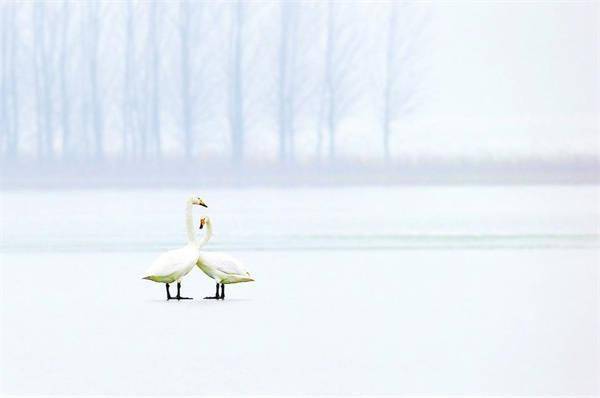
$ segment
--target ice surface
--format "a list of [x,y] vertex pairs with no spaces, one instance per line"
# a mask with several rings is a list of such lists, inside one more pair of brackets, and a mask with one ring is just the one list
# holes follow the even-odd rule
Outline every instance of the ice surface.
[[[206,199],[217,230],[213,247],[227,250],[246,263],[257,282],[226,287],[227,301],[217,302],[200,299],[214,291],[212,281],[196,269],[184,280],[183,293],[196,299],[188,302],[165,302],[163,285],[140,279],[142,272],[162,249],[183,244],[182,192],[110,191],[2,192],[1,311],[1,377],[3,393],[126,394],[412,393],[417,394],[600,394],[600,251],[597,244],[597,187],[486,188],[428,188],[313,190],[229,190],[197,192]],[[397,241],[383,250],[380,235],[416,241],[409,251]],[[513,237],[499,245],[481,243],[494,236]],[[469,246],[451,239],[456,237],[475,236]],[[310,241],[311,247],[294,246],[295,238]],[[447,242],[442,246],[427,240],[432,234]],[[249,250],[244,241],[250,235],[254,240]],[[531,244],[535,236],[545,244]],[[363,247],[353,247],[351,242],[363,242]]]
[[189,302],[165,302],[163,286],[138,278],[153,257],[152,253],[3,254],[2,357],[3,391],[8,393],[115,394],[341,393],[516,394],[598,394],[599,361],[599,256],[597,250],[471,251],[412,251],[294,252],[237,252],[257,278],[255,283],[228,286],[224,303],[199,299],[214,292],[214,285],[197,269],[184,281],[183,292],[196,298]]
[[464,187],[437,187],[426,187],[263,189],[207,189],[197,188],[195,192],[138,190],[128,191],[94,190],[56,191],[11,191],[0,194],[0,214],[2,221],[0,232],[0,250],[5,251],[78,251],[101,250],[121,251],[166,249],[176,247],[186,242],[183,224],[185,198],[192,193],[204,198],[209,207],[195,210],[196,226],[201,213],[208,213],[213,221],[215,236],[208,248],[229,250],[350,249],[439,248],[469,247],[486,248],[590,246],[597,247],[600,230],[600,188],[596,186]]

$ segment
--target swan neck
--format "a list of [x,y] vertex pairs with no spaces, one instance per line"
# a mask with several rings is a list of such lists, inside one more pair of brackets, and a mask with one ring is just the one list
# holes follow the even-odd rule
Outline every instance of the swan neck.
[[194,232],[194,228],[192,214],[192,203],[188,201],[186,205],[185,219],[186,225],[186,231],[188,242],[188,243],[192,243],[196,241],[196,238]]
[[212,236],[212,226],[210,221],[207,221],[205,225],[205,227],[206,231],[204,236],[201,240],[197,242],[197,246],[200,247],[201,247],[207,243],[210,239]]

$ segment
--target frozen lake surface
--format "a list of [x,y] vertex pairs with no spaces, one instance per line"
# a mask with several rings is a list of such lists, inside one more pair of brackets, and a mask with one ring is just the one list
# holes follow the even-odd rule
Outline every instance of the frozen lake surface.
[[208,248],[231,251],[246,263],[258,282],[229,286],[224,303],[199,299],[215,290],[212,282],[196,269],[184,280],[183,293],[196,299],[188,302],[165,302],[163,286],[139,279],[142,272],[161,250],[183,245],[183,192],[31,191],[1,193],[2,393],[114,394],[210,394],[329,393],[498,394],[600,394],[600,308],[599,189],[595,187],[404,187],[396,188],[198,190],[207,203],[217,233]]
[[0,248],[3,252],[76,251],[157,251],[179,246],[186,239],[183,224],[184,199],[192,193],[204,198],[209,207],[201,212],[211,215],[216,235],[210,244],[209,249],[240,250],[369,249],[416,249],[572,247],[598,247],[600,211],[600,188],[593,186],[564,186],[500,187],[410,187],[311,189],[199,189],[195,192],[138,190],[128,191],[92,190],[39,192],[35,191],[3,192],[0,197],[2,224],[0,232]]

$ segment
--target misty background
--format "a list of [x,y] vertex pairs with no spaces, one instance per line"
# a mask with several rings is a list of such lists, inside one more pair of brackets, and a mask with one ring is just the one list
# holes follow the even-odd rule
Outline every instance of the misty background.
[[597,182],[599,173],[599,5],[594,2],[550,3],[300,2],[90,1],[18,2],[0,2],[0,146],[3,185],[51,184],[100,184],[123,180],[126,184],[199,180],[218,182],[432,182]]
[[[0,1],[0,367],[0,395],[137,395],[246,394],[600,396],[600,122],[600,1],[459,2],[318,1]],[[195,300],[165,301],[163,286],[140,278],[160,254],[186,244],[186,197],[199,195],[209,206],[192,210],[197,236],[200,216],[210,215],[215,232],[202,250],[227,252],[244,263],[256,282],[227,286],[227,300],[202,300],[215,289],[214,281],[195,268],[183,280],[182,293]]]

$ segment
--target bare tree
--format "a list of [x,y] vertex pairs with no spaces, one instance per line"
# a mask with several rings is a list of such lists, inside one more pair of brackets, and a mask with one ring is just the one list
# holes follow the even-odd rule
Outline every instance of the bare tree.
[[153,142],[154,154],[157,158],[161,156],[161,139],[160,126],[161,122],[160,113],[160,98],[159,75],[159,55],[157,27],[157,1],[150,2],[149,23],[149,32],[148,37],[150,50],[148,63],[150,67],[149,79],[150,95],[150,108],[149,112],[150,120],[150,129]]
[[79,18],[79,23],[80,59],[78,64],[79,96],[79,107],[78,111],[79,117],[78,135],[77,139],[78,151],[81,156],[88,156],[90,151],[89,128],[89,108],[90,104],[89,97],[89,89],[87,69],[86,63],[88,50],[87,45],[88,40],[86,10],[86,4],[80,3],[79,8],[80,13]]
[[[334,1],[319,4],[293,1],[255,4],[239,0],[217,4],[182,0],[174,7],[167,2],[128,0],[120,2],[59,0],[25,3],[12,1],[0,3],[0,152],[5,156],[34,152],[41,160],[87,158],[101,159],[118,156],[131,160],[151,160],[181,149],[186,159],[198,155],[223,154],[238,166],[257,154],[289,165],[302,155],[303,147],[315,144],[314,125],[318,126],[316,156],[338,161],[347,145],[343,135],[351,117],[373,120],[359,104],[367,94],[376,98],[375,139],[382,144],[384,157],[390,160],[394,134],[402,126],[398,122],[416,104],[418,43],[419,27],[403,2],[384,3],[383,7]],[[365,66],[377,71],[374,85],[365,86]],[[358,16],[370,7],[384,22]],[[376,37],[371,46],[362,48],[362,44]],[[108,24],[115,19],[120,23],[115,29]]]
[[292,51],[291,47],[291,36],[290,31],[292,27],[291,22],[293,15],[291,9],[292,3],[283,1],[280,5],[280,37],[278,71],[278,124],[279,146],[279,157],[281,162],[285,162],[287,157],[288,134],[289,128],[290,95],[292,95],[289,83],[289,64]]
[[205,135],[208,126],[222,117],[218,101],[229,96],[227,91],[218,86],[221,81],[222,64],[218,61],[225,57],[228,61],[229,54],[224,50],[222,41],[227,42],[225,32],[218,30],[223,24],[222,17],[223,11],[228,9],[228,4],[208,8],[207,3],[182,0],[179,5],[175,24],[179,37],[177,62],[170,64],[179,66],[178,73],[173,74],[179,77],[176,95],[177,100],[173,104],[176,110],[176,121],[179,126],[178,140],[183,150],[183,155],[187,159],[197,155],[203,148],[203,144],[215,136]]
[[231,138],[232,160],[234,164],[238,165],[243,162],[244,150],[244,94],[242,69],[243,55],[242,30],[243,32],[244,15],[243,4],[241,0],[237,0],[233,5],[232,13],[231,32],[231,40],[229,52],[229,102],[228,117],[230,128]]
[[320,86],[315,78],[321,71],[314,59],[322,54],[314,45],[322,34],[318,29],[314,29],[316,16],[314,11],[318,10],[318,5],[308,5],[296,2],[281,2],[279,8],[279,32],[275,68],[276,72],[275,99],[275,114],[279,156],[280,161],[292,164],[296,159],[296,147],[297,131],[303,127],[309,119],[312,126],[314,109],[309,109],[314,102],[314,97],[318,97]]
[[124,61],[122,117],[123,126],[122,129],[122,139],[123,151],[125,158],[133,156],[136,152],[136,135],[134,131],[134,126],[132,118],[133,106],[133,85],[132,87],[133,75],[134,37],[134,29],[133,6],[131,0],[125,1],[125,38]]
[[7,9],[8,7],[6,4],[0,7],[0,136],[1,138],[0,143],[3,154],[8,155],[8,145],[9,137],[7,116],[8,114],[7,96],[8,88],[7,55],[9,51],[8,48],[8,13]]
[[70,95],[68,85],[67,75],[68,45],[68,33],[70,16],[69,1],[65,0],[63,4],[61,37],[60,56],[59,60],[60,76],[61,106],[62,140],[62,145],[63,157],[68,157],[71,146],[70,137],[71,139],[70,110]]
[[19,42],[18,32],[15,24],[16,17],[17,3],[13,3],[9,12],[10,17],[8,27],[10,34],[9,38],[10,46],[8,65],[8,70],[9,82],[7,88],[7,99],[9,99],[9,111],[10,117],[6,116],[10,124],[8,130],[7,150],[11,157],[15,158],[18,157],[20,128],[19,119],[20,116],[19,101],[18,81],[17,76],[18,54],[17,50]]
[[280,2],[280,30],[278,60],[278,69],[277,109],[278,118],[277,118],[279,142],[279,155],[280,161],[285,162],[292,160],[294,153],[294,135],[295,113],[298,96],[297,91],[298,79],[300,78],[297,63],[298,40],[297,36],[298,16],[300,9],[297,3],[290,2]]
[[100,95],[98,68],[99,64],[98,60],[100,29],[100,10],[99,3],[95,1],[90,1],[87,5],[88,14],[87,17],[87,29],[88,33],[87,48],[87,64],[89,69],[90,105],[91,121],[94,140],[94,156],[98,159],[103,158],[104,154],[103,132],[104,126],[102,102]]
[[191,28],[190,19],[190,5],[188,0],[183,0],[180,4],[180,23],[179,30],[180,34],[181,72],[181,94],[183,129],[183,142],[185,158],[190,159],[193,145],[192,136],[193,121],[191,92],[190,87],[191,83],[190,62],[190,32]]
[[352,36],[351,27],[347,20],[342,21],[339,15],[341,10],[336,9],[337,3],[331,1],[327,2],[326,35],[324,53],[325,57],[323,79],[321,94],[321,107],[318,124],[319,138],[317,149],[319,159],[321,155],[322,141],[322,126],[324,120],[328,133],[328,138],[329,159],[332,163],[336,157],[336,137],[339,124],[349,111],[356,101],[358,90],[358,79],[352,80],[356,76],[357,68],[355,63],[358,47],[358,40]]
[[52,15],[49,19],[46,15],[47,11],[45,3],[35,3],[33,8],[34,30],[34,52],[33,57],[35,88],[36,90],[36,106],[38,145],[38,158],[52,159],[54,156],[54,125],[53,120],[54,110],[52,98],[55,57],[56,33],[56,22]]
[[422,72],[418,68],[419,48],[423,45],[422,40],[426,25],[428,14],[420,15],[412,4],[406,3],[399,3],[392,1],[389,6],[389,12],[387,26],[384,78],[382,92],[381,125],[383,140],[384,160],[389,163],[391,157],[390,150],[390,138],[392,131],[391,124],[403,115],[411,111],[415,104],[415,99],[422,81]]
[[[123,97],[121,110],[122,114],[122,135],[123,151],[126,157],[137,160],[147,158],[150,146],[157,141],[155,136],[160,130],[160,120],[158,114],[155,120],[150,111],[150,106],[156,105],[158,108],[159,98],[149,98],[154,91],[150,87],[155,84],[158,90],[158,82],[153,80],[153,76],[148,73],[148,69],[152,70],[153,60],[152,43],[156,38],[153,25],[155,21],[152,12],[153,3],[148,3],[150,6],[148,16],[148,29],[145,46],[139,45],[136,39],[136,27],[140,25],[137,20],[140,11],[131,0],[124,3],[125,9],[124,26],[125,40],[123,74]],[[136,55],[140,48],[145,51],[140,59]],[[159,145],[155,145],[155,155],[157,155]],[[152,130],[147,129],[150,124]],[[158,67],[156,71],[158,80]]]
[[37,142],[37,153],[38,159],[42,159],[45,154],[46,136],[46,131],[44,123],[43,112],[43,99],[41,69],[40,64],[44,62],[38,59],[45,54],[42,47],[44,46],[43,17],[43,10],[45,6],[43,3],[36,3],[32,8],[33,16],[34,39],[33,56],[33,69],[35,93],[35,107]]

